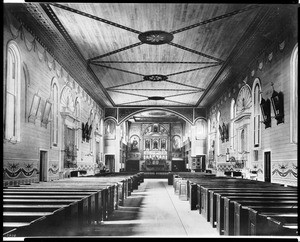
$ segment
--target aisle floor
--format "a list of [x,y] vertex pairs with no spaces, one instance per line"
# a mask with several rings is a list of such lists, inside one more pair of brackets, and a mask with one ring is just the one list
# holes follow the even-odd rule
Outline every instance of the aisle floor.
[[167,184],[167,179],[145,179],[143,183],[139,186],[138,190],[134,190],[131,195],[125,201],[124,206],[120,206],[118,210],[115,210],[109,219],[99,224],[90,226],[85,228],[77,235],[82,236],[120,236],[157,237],[220,237],[216,229],[212,227],[210,223],[205,220],[203,216],[199,214],[198,210],[189,210],[189,201],[183,201],[179,199],[178,195],[175,196],[173,186]]

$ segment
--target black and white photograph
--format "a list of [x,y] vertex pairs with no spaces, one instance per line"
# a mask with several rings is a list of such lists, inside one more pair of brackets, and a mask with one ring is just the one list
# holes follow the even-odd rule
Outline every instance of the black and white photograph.
[[37,2],[5,0],[3,4],[3,196],[3,241],[58,240],[80,240],[168,238],[191,239],[270,239],[299,240],[298,221],[298,22],[299,4],[296,0],[283,3],[185,2],[176,1],[162,2]]

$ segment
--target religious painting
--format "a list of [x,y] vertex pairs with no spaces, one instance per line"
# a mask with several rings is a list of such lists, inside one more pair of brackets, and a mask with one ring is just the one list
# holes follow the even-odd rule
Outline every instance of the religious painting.
[[153,132],[152,131],[152,126],[148,126],[145,131],[145,134]]
[[38,111],[40,104],[41,97],[36,94],[34,94],[31,107],[30,110],[29,116],[28,118],[29,122],[31,122],[35,123],[36,117],[37,119]]
[[132,136],[130,140],[131,142],[130,141],[131,147],[131,151],[139,151],[139,137],[135,135],[133,136]]
[[147,150],[148,149],[149,151],[150,147],[150,139],[146,139],[145,142],[145,150]]
[[167,140],[163,139],[161,141],[161,149],[167,150],[166,149],[166,141]]
[[104,124],[104,128],[105,136],[107,139],[115,139],[116,137],[116,123],[112,120],[106,120]]
[[48,99],[45,104],[44,110],[43,113],[41,122],[41,126],[46,127],[47,129],[47,125],[49,121],[49,117],[51,109],[52,104],[51,103]]
[[158,124],[154,124],[153,127],[153,132],[157,133],[158,131]]
[[179,151],[181,147],[181,140],[180,136],[177,135],[173,136],[172,143],[173,152],[174,151]]
[[158,142],[158,140],[153,140],[153,149],[159,149]]

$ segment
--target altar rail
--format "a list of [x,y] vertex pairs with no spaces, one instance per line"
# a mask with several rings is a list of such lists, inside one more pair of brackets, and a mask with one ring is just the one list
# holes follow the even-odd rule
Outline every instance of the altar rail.
[[164,178],[168,179],[168,174],[171,172],[167,171],[143,171],[144,175],[144,178]]

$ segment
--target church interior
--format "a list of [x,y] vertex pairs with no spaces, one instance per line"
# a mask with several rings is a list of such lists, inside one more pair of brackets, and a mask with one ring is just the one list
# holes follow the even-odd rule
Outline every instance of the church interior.
[[297,192],[298,90],[298,4],[124,3],[4,3],[3,21],[3,215],[3,237],[7,242],[11,239],[40,236],[178,236],[220,236],[263,235],[298,236]]

